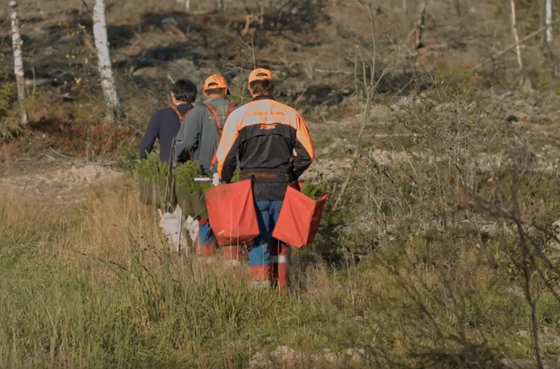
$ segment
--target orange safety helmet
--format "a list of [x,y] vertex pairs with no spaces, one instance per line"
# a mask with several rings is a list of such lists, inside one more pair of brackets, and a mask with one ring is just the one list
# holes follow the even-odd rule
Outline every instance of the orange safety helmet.
[[226,80],[223,76],[216,74],[210,76],[205,80],[204,84],[203,91],[206,91],[216,89],[228,89],[229,93],[228,84]]
[[248,80],[249,85],[251,82],[263,80],[273,80],[272,72],[267,69],[260,68],[253,70],[250,74]]

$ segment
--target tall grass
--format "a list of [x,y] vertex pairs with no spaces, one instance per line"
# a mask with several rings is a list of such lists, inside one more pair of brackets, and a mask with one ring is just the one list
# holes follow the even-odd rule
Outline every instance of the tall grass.
[[[424,238],[411,236],[405,256],[398,249],[382,249],[375,257],[355,266],[333,269],[320,262],[307,269],[305,288],[295,288],[288,294],[248,290],[244,273],[233,276],[219,267],[208,267],[174,256],[161,237],[154,211],[140,204],[130,179],[90,190],[86,202],[58,207],[24,199],[13,194],[3,194],[0,203],[0,367],[24,368],[161,367],[245,368],[256,354],[273,352],[279,346],[291,346],[298,355],[287,357],[273,356],[263,362],[269,367],[425,366],[434,360],[442,367],[454,367],[469,360],[479,367],[499,367],[503,353],[515,357],[529,357],[532,351],[530,336],[519,334],[526,329],[529,311],[522,297],[509,293],[507,279],[481,262],[478,251],[458,239],[430,252]],[[544,297],[539,302],[539,315],[544,325],[555,327],[560,315],[551,299]],[[427,255],[438,256],[441,260],[421,259]],[[361,354],[344,354],[350,348]]]
[[437,82],[430,103],[415,103],[394,114],[394,121],[415,135],[407,147],[393,145],[395,156],[391,165],[380,165],[366,148],[357,162],[348,189],[343,196],[329,231],[336,242],[324,243],[320,237],[310,250],[294,251],[291,290],[287,293],[248,290],[246,269],[233,272],[174,255],[161,235],[155,210],[140,204],[132,177],[88,189],[86,201],[60,205],[41,198],[23,198],[14,193],[0,193],[0,368],[182,367],[195,368],[309,368],[381,367],[386,368],[502,368],[505,360],[559,357],[560,351],[556,332],[560,329],[558,243],[551,226],[560,211],[558,176],[541,165],[527,148],[532,144],[523,130],[493,116],[498,109],[458,79],[457,88]]

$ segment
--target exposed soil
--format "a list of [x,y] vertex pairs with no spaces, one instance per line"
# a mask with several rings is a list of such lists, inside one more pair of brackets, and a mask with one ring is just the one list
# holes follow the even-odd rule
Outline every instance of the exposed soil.
[[123,176],[123,172],[98,164],[80,162],[68,160],[53,161],[44,159],[34,163],[19,164],[10,168],[9,173],[7,168],[4,169],[0,181],[0,190],[5,193],[34,198],[39,198],[46,202],[66,203],[81,200],[85,196],[87,187],[108,183]]

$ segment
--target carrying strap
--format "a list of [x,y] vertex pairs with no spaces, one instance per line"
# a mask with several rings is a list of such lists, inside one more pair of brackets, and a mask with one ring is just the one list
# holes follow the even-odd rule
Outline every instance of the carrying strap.
[[181,125],[184,120],[190,113],[193,109],[194,107],[190,106],[192,107],[182,116],[179,111],[176,105],[175,104],[171,104],[170,107],[176,114],[178,117]]
[[[213,116],[215,120],[220,136],[221,136],[223,128],[223,124],[220,122],[219,117],[216,110],[212,104],[206,103],[208,104],[204,104],[209,110]],[[226,115],[224,123],[228,120],[227,119],[233,110],[235,103],[231,103],[229,106],[228,111]]]
[[[176,105],[175,104],[171,104],[169,107],[174,111],[179,119],[179,122],[181,126],[183,122],[187,116],[191,113],[194,108],[195,107],[191,105],[191,108],[182,116],[179,111]],[[193,153],[191,152],[190,151],[189,156],[190,160],[192,160]]]
[[[204,104],[209,110],[213,116],[215,120],[218,130],[220,137],[221,137],[224,125],[228,118],[234,109],[235,103],[231,103],[229,106],[224,122],[224,124],[221,124],[220,120],[216,110],[212,105],[208,103],[209,104]],[[211,163],[211,167],[215,165],[217,158],[216,156],[217,152],[217,147],[216,150],[213,156]]]

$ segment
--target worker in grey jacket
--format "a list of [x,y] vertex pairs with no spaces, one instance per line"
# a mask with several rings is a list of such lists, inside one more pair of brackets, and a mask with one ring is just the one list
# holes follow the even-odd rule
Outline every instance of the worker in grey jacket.
[[[222,75],[212,75],[205,80],[202,93],[204,98],[203,104],[194,108],[185,119],[176,137],[175,146],[176,160],[180,163],[190,160],[198,161],[206,175],[212,175],[217,179],[215,164],[215,154],[220,140],[222,129],[230,113],[241,104],[231,102],[226,98],[229,93],[227,81]],[[198,235],[195,239],[195,253],[199,256],[210,260],[214,257],[215,239],[207,219],[198,218],[194,220],[197,224],[187,226],[198,228]],[[241,260],[240,247],[225,247],[224,256],[229,265],[236,265]]]
[[204,100],[203,105],[195,107],[185,119],[177,135],[175,145],[175,152],[177,157],[177,161],[181,163],[191,159],[199,162],[205,174],[210,175],[213,173],[211,168],[215,153],[219,143],[223,126],[227,118],[232,111],[240,105],[232,102],[227,99],[227,95],[229,94],[227,81],[221,75],[212,75],[205,80],[203,91]]

